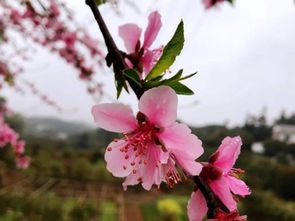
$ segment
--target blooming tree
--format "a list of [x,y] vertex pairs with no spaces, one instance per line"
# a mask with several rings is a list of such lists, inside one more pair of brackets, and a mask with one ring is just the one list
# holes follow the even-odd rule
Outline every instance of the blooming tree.
[[[25,79],[21,75],[24,71],[24,61],[33,59],[35,51],[34,46],[40,46],[59,56],[66,62],[77,70],[78,75],[81,80],[87,84],[87,91],[96,98],[102,96],[102,84],[94,80],[93,75],[101,68],[104,55],[100,49],[101,47],[100,42],[96,40],[82,27],[76,22],[72,13],[62,1],[58,0],[0,0],[0,93],[5,86],[9,86],[17,92],[24,94],[27,89],[31,92],[47,105],[61,112],[63,108],[59,105],[40,90],[37,85]],[[9,114],[2,108],[0,115],[0,147],[11,145],[16,151],[16,158],[17,166],[23,168],[27,167],[29,160],[23,156],[25,142],[20,140],[18,135],[5,121],[4,115]]]
[[[141,30],[136,24],[127,24],[119,27],[119,35],[124,41],[127,52],[123,52],[118,49],[102,17],[95,1],[91,0],[86,0],[86,3],[90,8],[104,37],[108,52],[106,59],[108,66],[113,66],[118,98],[124,88],[128,92],[132,89],[139,100],[137,113],[134,117],[131,107],[118,103],[104,103],[95,105],[92,109],[92,114],[98,126],[106,130],[123,134],[122,139],[116,139],[107,146],[105,154],[105,159],[107,163],[107,168],[114,176],[125,178],[123,185],[125,191],[129,185],[141,184],[144,189],[149,190],[155,185],[160,188],[161,183],[165,183],[172,188],[184,179],[191,179],[195,184],[195,188],[188,203],[188,216],[191,221],[202,221],[205,216],[212,221],[241,221],[246,220],[246,216],[239,214],[237,206],[238,196],[244,197],[250,194],[249,187],[237,176],[244,171],[233,167],[241,151],[242,142],[240,137],[226,137],[215,153],[209,158],[208,162],[198,162],[197,160],[204,152],[201,140],[193,134],[187,125],[176,122],[177,112],[178,95],[190,95],[194,92],[180,81],[194,76],[195,73],[183,77],[183,70],[179,70],[176,74],[169,78],[165,74],[182,50],[184,43],[184,23],[180,22],[172,38],[166,45],[153,50],[149,49],[156,37],[162,24],[160,15],[156,10],[148,16],[148,22],[143,41],[140,40]],[[222,1],[203,1],[207,9]]]

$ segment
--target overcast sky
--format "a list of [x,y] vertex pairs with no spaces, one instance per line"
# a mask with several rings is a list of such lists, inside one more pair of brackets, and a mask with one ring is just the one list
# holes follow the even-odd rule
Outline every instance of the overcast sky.
[[[109,6],[102,6],[102,12],[118,45],[123,48],[122,42],[118,37],[117,26],[129,22],[137,22],[142,28],[146,26],[148,13],[156,9],[162,14],[163,27],[156,42],[153,46],[164,44],[170,39],[181,18],[185,22],[185,46],[183,52],[171,70],[174,72],[183,67],[186,73],[199,72],[194,78],[185,82],[197,93],[193,96],[179,96],[179,119],[194,125],[200,125],[229,122],[230,125],[243,124],[247,113],[256,114],[260,113],[263,107],[267,107],[267,115],[270,120],[278,116],[284,108],[288,113],[295,112],[295,6],[293,0],[237,0],[234,7],[224,3],[219,7],[208,11],[204,10],[200,0],[183,0],[179,1],[165,0],[150,0],[140,1],[132,0],[138,5],[140,12],[125,4],[120,5],[118,9],[121,14],[119,17]],[[30,95],[24,96],[17,94],[10,89],[4,91],[9,100],[9,105],[15,110],[27,116],[55,116],[63,119],[83,121],[89,123],[93,121],[90,110],[94,103],[92,99],[85,91],[85,85],[77,78],[77,74],[74,69],[65,63],[57,56],[49,54],[46,50],[40,50],[31,63],[27,65],[23,77],[36,83],[37,87],[64,108],[64,113],[58,113],[45,105],[35,97]],[[101,39],[100,35],[89,9],[84,4],[84,0],[67,1],[68,5],[75,11],[80,24],[88,28],[93,35]],[[103,70],[95,76],[105,83],[105,90],[115,98],[112,73]],[[136,111],[136,98],[124,95],[119,101],[132,105]]]

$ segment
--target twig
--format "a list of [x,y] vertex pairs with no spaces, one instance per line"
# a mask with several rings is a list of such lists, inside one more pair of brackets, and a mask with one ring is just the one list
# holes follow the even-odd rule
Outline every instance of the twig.
[[[122,75],[122,71],[128,68],[127,64],[125,62],[121,52],[116,45],[104,21],[96,4],[94,0],[86,0],[85,2],[90,8],[95,18],[103,36],[106,46],[107,46],[108,54],[106,57],[106,61],[108,66],[111,66],[113,63],[113,66],[115,73],[120,72],[121,72]],[[128,79],[126,79],[128,82],[130,86],[136,95],[138,99],[142,96],[143,92],[144,92],[142,88],[138,87],[137,84],[132,81]]]

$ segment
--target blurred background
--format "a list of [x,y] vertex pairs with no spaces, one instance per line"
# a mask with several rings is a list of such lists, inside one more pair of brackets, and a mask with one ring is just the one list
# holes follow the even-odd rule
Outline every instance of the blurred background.
[[[91,220],[114,221],[187,221],[186,205],[194,185],[187,180],[173,189],[162,185],[160,191],[156,188],[148,192],[137,186],[124,191],[121,186],[122,180],[113,177],[105,168],[104,156],[105,146],[119,135],[109,133],[95,126],[90,111],[95,103],[116,101],[116,94],[112,72],[106,68],[103,59],[106,52],[101,35],[90,11],[83,1],[57,1],[60,13],[54,12],[54,8],[48,7],[50,1],[15,1],[7,10],[4,0],[0,7],[0,77],[2,77],[1,64],[7,64],[11,71],[1,81],[0,97],[6,100],[6,105],[11,111],[5,115],[5,120],[26,142],[26,155],[31,156],[31,165],[25,170],[16,169],[12,150],[6,147],[0,149],[0,221],[39,220],[86,221]],[[252,195],[240,201],[240,213],[247,214],[250,221],[285,221],[295,220],[295,74],[295,43],[295,8],[293,0],[235,0],[234,5],[224,2],[206,10],[201,0],[185,0],[176,2],[169,0],[148,0],[141,2],[133,0],[122,0],[102,5],[101,11],[118,46],[124,51],[124,45],[118,34],[118,25],[136,22],[144,31],[150,11],[157,10],[161,13],[163,26],[154,44],[154,48],[166,44],[173,34],[181,18],[185,22],[185,48],[171,70],[171,74],[183,67],[186,74],[199,71],[195,77],[184,82],[196,92],[193,96],[179,96],[178,120],[189,124],[193,132],[203,141],[206,153],[200,160],[206,161],[209,155],[215,151],[224,137],[240,135],[243,141],[243,151],[235,167],[246,170],[243,177],[252,190]],[[29,3],[37,9],[38,16],[47,16],[57,22],[62,21],[64,25],[59,31],[60,38],[49,37],[53,26],[44,29],[37,19],[31,28],[29,21],[23,25],[26,29],[20,29],[21,25],[6,23],[15,21],[4,12],[14,9],[22,11]],[[124,93],[119,101],[131,105],[136,112],[136,96]],[[76,53],[85,59],[68,57],[67,53],[72,54]],[[70,48],[72,40],[81,45]],[[29,12],[26,18],[33,19]],[[62,51],[69,46],[71,51]],[[45,14],[52,9],[52,14]],[[25,49],[25,54],[18,50]]]

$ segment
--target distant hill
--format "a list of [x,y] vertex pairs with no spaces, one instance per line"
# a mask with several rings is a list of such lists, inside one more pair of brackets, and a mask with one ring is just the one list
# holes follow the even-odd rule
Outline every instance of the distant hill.
[[84,123],[78,122],[72,122],[61,120],[62,119],[43,117],[34,117],[30,118],[25,118],[24,121],[25,125],[24,132],[27,135],[31,135],[45,137],[51,137],[64,139],[71,135],[79,134],[92,129],[94,129]]

